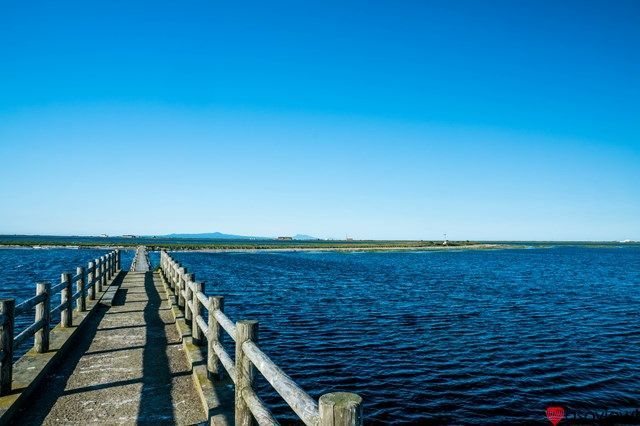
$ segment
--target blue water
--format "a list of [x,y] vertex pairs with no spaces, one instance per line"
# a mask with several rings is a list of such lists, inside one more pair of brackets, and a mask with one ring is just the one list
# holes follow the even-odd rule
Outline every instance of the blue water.
[[[88,262],[108,253],[112,250],[104,249],[64,249],[0,249],[0,298],[14,298],[17,304],[28,298],[35,296],[36,292],[36,283],[42,281],[48,281],[53,285],[60,283],[61,274],[67,272],[76,275],[76,267],[81,266],[87,267]],[[15,335],[34,322],[34,310],[27,313],[17,316],[15,322]],[[121,256],[122,266],[126,271],[130,266],[135,251],[130,250],[124,250]],[[29,340],[14,351],[15,356],[23,355],[30,347],[32,340]],[[52,295],[51,307],[60,304],[60,293]],[[52,317],[52,328],[59,322],[60,317]]]
[[[480,251],[362,253],[310,252],[268,253],[215,253],[177,252],[172,255],[205,283],[208,295],[225,295],[226,312],[232,320],[259,319],[261,347],[316,400],[322,393],[340,390],[355,392],[364,398],[364,412],[368,423],[495,424],[550,424],[543,413],[549,405],[561,405],[570,413],[640,409],[640,250],[639,246],[600,248],[562,246],[557,248]],[[9,266],[17,261],[40,268],[39,276],[58,277],[61,263],[75,266],[75,261],[96,257],[90,250],[0,250],[3,283],[0,294],[32,293],[35,276],[26,279]],[[258,392],[280,418],[286,421],[295,417],[262,380]],[[48,262],[28,263],[31,256],[52,257]]]

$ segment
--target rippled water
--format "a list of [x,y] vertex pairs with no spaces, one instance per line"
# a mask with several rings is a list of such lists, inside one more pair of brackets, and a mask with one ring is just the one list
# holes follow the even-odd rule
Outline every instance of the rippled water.
[[[260,343],[268,354],[315,398],[326,392],[340,390],[356,392],[364,398],[366,419],[370,422],[403,422],[443,424],[549,423],[543,414],[548,405],[559,405],[582,414],[591,410],[640,408],[640,248],[597,248],[564,247],[548,249],[484,251],[377,253],[175,253],[174,257],[207,283],[207,293],[224,295],[228,315],[233,319],[254,318],[260,320]],[[266,387],[260,391],[270,405],[278,404],[278,415],[290,413]]]
[[[48,281],[53,285],[59,284],[61,274],[65,272],[76,274],[76,267],[81,266],[87,267],[88,262],[106,254],[111,250],[89,249],[0,249],[0,298],[14,298],[17,304],[28,298],[35,296],[37,282]],[[34,311],[17,316],[15,324],[17,334],[34,321]],[[134,251],[124,250],[121,256],[123,268],[128,269],[133,258]],[[15,357],[20,356],[28,350],[33,340],[29,340],[15,350]],[[60,292],[52,296],[51,307],[60,304]],[[59,322],[59,317],[51,317],[53,326]]]
[[[303,252],[279,253],[174,253],[174,257],[206,283],[206,293],[225,295],[226,313],[233,319],[260,319],[260,346],[314,398],[337,389],[361,394],[367,423],[474,424],[550,424],[543,414],[548,405],[561,405],[571,412],[588,413],[605,409],[640,409],[640,247],[617,248],[564,247],[526,250],[372,253]],[[104,252],[99,250],[0,250],[3,283],[0,295],[14,294],[26,287],[25,297],[31,296],[34,281],[44,277],[59,278],[60,264],[74,266]],[[279,417],[287,422],[295,417],[263,381],[258,392]],[[15,274],[25,271],[10,268],[18,258],[41,269],[26,279]],[[129,263],[129,253],[122,258]]]

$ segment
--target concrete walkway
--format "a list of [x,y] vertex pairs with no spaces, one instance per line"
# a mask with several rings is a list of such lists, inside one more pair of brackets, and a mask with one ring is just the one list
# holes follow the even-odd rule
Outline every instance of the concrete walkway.
[[207,420],[193,381],[190,369],[159,276],[150,272],[139,273],[129,272],[125,276],[111,308],[103,308],[94,315],[76,346],[65,359],[64,363],[31,400],[29,407],[17,417],[21,424],[152,424],[198,424]]
[[150,264],[147,251],[145,246],[139,246],[136,251],[135,257],[132,263],[131,272],[146,272],[150,270]]

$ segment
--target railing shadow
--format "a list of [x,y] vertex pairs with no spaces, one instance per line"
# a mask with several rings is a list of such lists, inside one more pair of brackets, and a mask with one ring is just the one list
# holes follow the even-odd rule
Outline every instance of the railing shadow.
[[172,382],[173,375],[171,370],[167,352],[168,341],[165,332],[165,324],[160,315],[162,300],[153,280],[153,271],[145,272],[144,287],[149,300],[144,309],[144,319],[147,326],[146,331],[146,341],[143,353],[143,383],[137,421],[138,424],[148,424],[152,422],[175,422],[175,416],[171,394]]
[[[65,354],[54,369],[54,373],[49,374],[41,386],[31,395],[30,400],[37,401],[37,406],[31,405],[21,409],[16,418],[21,418],[20,423],[26,425],[41,425],[58,399],[64,394],[69,379],[76,368],[81,358],[85,355],[98,331],[100,323],[108,310],[108,307],[98,304],[82,324],[80,332],[75,334],[73,347]],[[118,290],[113,302],[119,297],[123,304],[127,294]],[[120,286],[125,274],[120,274],[113,284]]]

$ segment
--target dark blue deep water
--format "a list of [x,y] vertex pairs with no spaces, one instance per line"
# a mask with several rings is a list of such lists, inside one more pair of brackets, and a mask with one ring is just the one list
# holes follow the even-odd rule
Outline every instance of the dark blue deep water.
[[[17,304],[26,299],[36,295],[36,283],[42,281],[48,281],[53,285],[60,283],[61,274],[65,272],[76,274],[76,267],[81,266],[87,267],[88,262],[110,252],[112,250],[100,249],[0,249],[0,298],[15,298]],[[16,335],[34,321],[34,309],[32,311],[16,317]],[[130,250],[124,250],[121,256],[123,268],[128,269],[132,262],[134,251]],[[32,340],[29,340],[14,351],[16,357],[24,354],[30,347]],[[52,295],[51,307],[57,306],[60,302],[60,292]],[[59,322],[59,317],[55,316],[51,318],[53,326]]]
[[[356,392],[363,397],[367,423],[496,424],[550,424],[543,415],[547,406],[560,405],[575,414],[640,408],[640,250],[639,246],[596,248],[564,246],[554,248],[475,251],[363,253],[312,252],[222,253],[180,252],[172,255],[205,283],[209,295],[224,295],[227,315],[233,320],[256,319],[260,320],[260,346],[315,399],[325,392],[340,390]],[[102,252],[85,250],[0,250],[1,294],[31,294],[36,275],[58,277],[60,264],[74,266],[77,260],[85,261]],[[294,418],[280,398],[263,382],[258,392],[284,421]],[[24,277],[25,268],[12,268],[13,262],[29,265],[33,256],[52,257],[38,264],[40,272]]]

